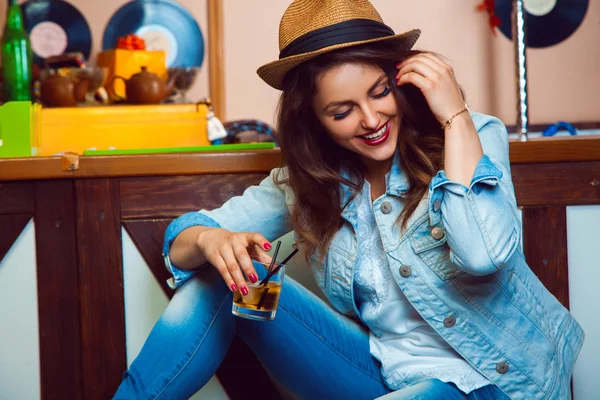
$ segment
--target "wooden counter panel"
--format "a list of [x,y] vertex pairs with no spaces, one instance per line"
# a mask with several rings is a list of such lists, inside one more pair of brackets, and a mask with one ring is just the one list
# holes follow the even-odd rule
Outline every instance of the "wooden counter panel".
[[82,399],[81,336],[79,298],[79,279],[76,240],[76,228],[74,212],[75,204],[74,186],[72,180],[50,180],[37,182],[35,190],[35,223],[38,295],[41,394],[42,399]]
[[0,183],[0,214],[30,213],[33,214],[34,208],[33,183],[25,182],[21,182],[17,183]]
[[120,383],[122,374],[126,368],[126,353],[121,230],[119,206],[119,188],[117,179],[82,179],[75,181],[76,213],[77,250],[79,274],[79,298],[81,329],[82,385],[82,398],[88,400],[102,400],[111,398]]
[[585,205],[600,204],[600,162],[574,162],[570,163],[543,163],[535,165],[527,164],[513,164],[511,167],[517,202],[521,206],[548,205]]
[[125,178],[120,179],[121,219],[174,218],[186,212],[203,209],[213,209],[220,206],[231,197],[241,195],[247,187],[257,184],[266,177],[267,173],[254,173],[252,174],[231,174],[164,177],[147,177]]
[[564,307],[569,308],[568,257],[567,226],[566,206],[552,206],[550,207],[523,207],[523,234],[524,254],[530,268],[538,277],[547,289],[561,302]]

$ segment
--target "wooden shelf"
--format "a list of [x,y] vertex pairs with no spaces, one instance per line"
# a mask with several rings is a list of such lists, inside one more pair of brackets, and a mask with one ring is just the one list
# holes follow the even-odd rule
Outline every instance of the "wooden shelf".
[[[0,181],[43,179],[86,178],[138,176],[156,176],[237,173],[245,173],[268,172],[281,164],[281,154],[279,150],[265,150],[211,153],[163,154],[123,156],[81,157],[77,171],[63,171],[61,157],[40,157],[5,159],[0,159]],[[600,161],[600,137],[594,136],[537,138],[526,142],[510,141],[510,158],[512,164],[549,163],[568,162]]]

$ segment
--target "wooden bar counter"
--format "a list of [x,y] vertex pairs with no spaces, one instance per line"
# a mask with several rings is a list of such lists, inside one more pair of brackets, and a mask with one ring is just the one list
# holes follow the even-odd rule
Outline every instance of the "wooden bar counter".
[[[32,217],[35,224],[39,319],[40,370],[42,399],[106,399],[112,396],[126,367],[125,326],[121,227],[125,228],[166,294],[172,296],[165,283],[168,276],[160,253],[164,232],[170,220],[187,211],[217,207],[249,186],[259,182],[282,161],[279,150],[261,150],[248,152],[82,157],[72,165],[59,157],[0,160],[0,261],[4,257],[19,234]],[[513,179],[519,205],[522,209],[525,254],[532,269],[563,304],[569,306],[566,218],[566,206],[600,204],[600,136],[584,136],[573,138],[544,138],[510,144]],[[242,393],[227,384],[227,371],[220,370],[220,379],[232,399],[241,398],[245,385],[240,385]]]

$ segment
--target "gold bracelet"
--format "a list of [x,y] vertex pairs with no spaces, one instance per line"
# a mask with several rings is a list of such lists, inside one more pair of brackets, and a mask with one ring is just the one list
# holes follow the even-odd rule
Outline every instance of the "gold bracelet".
[[468,111],[468,106],[467,108],[466,104],[464,108],[453,115],[441,125],[442,130],[444,130],[447,128],[451,128],[451,125],[454,118],[463,113]]

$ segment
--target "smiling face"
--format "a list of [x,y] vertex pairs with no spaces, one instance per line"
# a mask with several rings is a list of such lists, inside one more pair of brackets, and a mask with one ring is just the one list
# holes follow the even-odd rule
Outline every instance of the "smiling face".
[[325,128],[334,142],[343,147],[358,154],[369,169],[376,164],[390,164],[397,147],[400,122],[400,113],[386,74],[383,70],[375,66],[352,63],[346,63],[327,70],[318,76],[315,95],[312,104],[314,113]]

